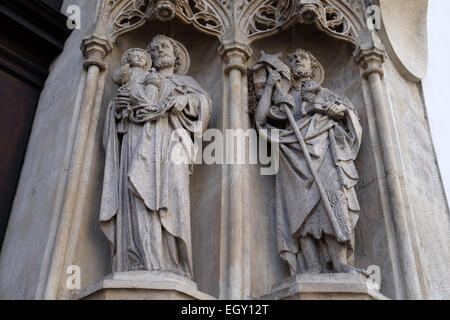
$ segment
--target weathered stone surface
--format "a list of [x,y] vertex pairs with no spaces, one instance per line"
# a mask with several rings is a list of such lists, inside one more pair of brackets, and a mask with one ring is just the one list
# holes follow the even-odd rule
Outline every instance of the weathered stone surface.
[[446,203],[445,192],[440,181],[439,169],[437,165],[425,107],[418,87],[403,78],[392,62],[386,64],[387,75],[385,79],[391,107],[395,109],[392,129],[396,132],[398,144],[397,150],[404,173],[402,178],[404,185],[403,189],[408,207],[408,220],[413,236],[414,253],[418,264],[418,271],[425,295],[429,298],[439,299],[450,295],[449,289],[450,277],[449,269],[450,265],[450,232],[450,226],[448,208]]
[[360,147],[362,130],[356,110],[348,98],[340,96],[321,86],[325,76],[323,67],[309,51],[302,49],[296,49],[287,55],[287,65],[275,56],[266,54],[262,50],[260,59],[253,68],[253,85],[259,100],[258,105],[254,107],[256,127],[269,130],[266,139],[280,147],[280,170],[276,173],[277,231],[278,250],[280,257],[288,263],[291,275],[302,273],[319,273],[332,272],[365,273],[364,270],[353,267],[348,260],[354,247],[354,230],[360,210],[355,190],[359,177],[354,164]]
[[192,281],[184,277],[165,272],[150,272],[143,271],[139,272],[134,272],[114,273],[106,277],[101,281],[88,288],[79,294],[73,297],[74,299],[89,300],[212,300],[214,298],[197,290],[196,284]]
[[[48,275],[55,235],[58,227],[58,221],[74,142],[74,138],[81,107],[81,102],[85,78],[83,74],[83,55],[79,48],[86,30],[75,30],[68,39],[63,52],[51,65],[50,73],[40,97],[36,112],[19,183],[12,209],[6,235],[0,254],[0,299],[30,299],[41,298],[46,279]],[[81,17],[81,23],[86,29],[92,22],[96,12],[97,1],[78,1],[67,1],[63,8],[70,4],[81,4],[84,13]]]
[[262,300],[384,300],[388,299],[380,293],[370,278],[369,280],[365,276],[352,274],[324,274],[318,275],[304,274],[291,277],[282,283],[274,287],[271,294],[261,297]]
[[396,66],[403,76],[412,81],[418,82],[424,78],[427,72],[428,61],[427,30],[427,16],[428,0],[413,0],[401,1],[379,0],[381,17],[382,21],[380,25],[383,33],[387,49]]
[[189,69],[190,59],[187,50],[181,43],[167,36],[157,35],[153,39],[146,50],[135,48],[126,51],[121,60],[122,67],[114,72],[114,81],[120,85],[108,107],[103,136],[103,145],[106,154],[100,217],[101,228],[111,244],[115,271],[153,270],[172,271],[192,278],[193,268],[191,236],[189,179],[194,161],[192,153],[193,143],[191,136],[200,137],[209,125],[211,110],[211,101],[209,96],[192,78],[185,76]]
[[[381,270],[381,293],[390,298],[448,298],[450,258],[448,248],[450,233],[447,208],[434,155],[420,88],[403,75],[393,55],[384,56],[382,46],[375,48],[370,33],[364,50],[358,50],[356,63],[352,53],[365,31],[363,1],[355,0],[298,1],[284,2],[288,6],[277,8],[269,1],[220,1],[220,11],[207,0],[204,12],[196,16],[180,9],[174,21],[167,24],[153,18],[153,8],[146,8],[147,2],[116,0],[96,3],[90,0],[67,0],[64,5],[79,4],[83,13],[82,30],[75,30],[62,55],[55,62],[38,108],[22,175],[0,259],[0,298],[73,299],[73,292],[65,287],[67,266],[80,265],[82,291],[97,283],[97,297],[174,298],[196,297],[185,281],[166,280],[169,291],[156,286],[152,280],[151,290],[134,288],[134,280],[103,279],[113,271],[110,248],[98,224],[103,185],[105,154],[101,146],[103,129],[109,102],[117,92],[117,86],[110,80],[121,64],[122,53],[131,48],[145,48],[156,34],[169,34],[184,44],[192,57],[190,74],[212,98],[211,129],[251,129],[253,122],[247,103],[247,70],[258,61],[260,49],[272,55],[280,51],[284,57],[295,48],[306,48],[322,63],[326,76],[322,85],[339,95],[348,97],[359,115],[362,128],[361,148],[355,163],[360,179],[356,192],[361,212],[355,231],[355,250],[348,263],[364,269],[377,264]],[[289,277],[289,268],[279,256],[277,247],[276,180],[274,176],[261,176],[258,165],[197,164],[189,181],[190,222],[192,229],[193,280],[200,290],[216,298],[252,298],[271,294],[273,286]],[[345,277],[352,289],[335,279],[328,282],[315,278],[306,283],[315,290],[309,298],[336,297],[319,285],[335,289],[342,298],[368,297],[363,283]],[[267,18],[259,19],[265,10],[285,10]],[[203,24],[206,15],[216,23]],[[83,56],[79,48],[86,33],[88,38],[83,41]],[[117,280],[127,288],[118,289]],[[332,13],[324,17],[325,9]],[[130,10],[137,3],[137,10]]]

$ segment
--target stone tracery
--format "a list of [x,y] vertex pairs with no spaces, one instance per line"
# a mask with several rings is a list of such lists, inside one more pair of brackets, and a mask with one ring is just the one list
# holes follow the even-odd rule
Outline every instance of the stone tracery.
[[[204,33],[215,36],[223,43],[230,33],[235,35],[233,41],[242,42],[246,45],[260,38],[265,37],[286,29],[297,23],[312,23],[320,30],[332,37],[344,40],[356,45],[356,40],[365,28],[364,15],[365,4],[360,0],[258,0],[254,1],[242,0],[236,1],[222,0],[218,1],[206,0],[171,0],[176,7],[176,16],[185,23],[191,24],[198,30]],[[160,18],[155,9],[160,0],[111,0],[103,2],[100,17],[100,23],[104,28],[104,34],[112,44],[120,35],[142,26],[146,21]]]
[[[246,129],[249,122],[247,99],[251,87],[245,77],[252,53],[249,44],[254,43],[252,47],[271,51],[276,49],[285,51],[284,42],[290,46],[299,43],[311,48],[323,58],[330,75],[326,82],[349,94],[362,113],[366,137],[361,164],[364,187],[357,192],[362,195],[363,212],[370,218],[359,228],[357,238],[364,241],[362,250],[355,254],[357,265],[382,261],[384,289],[388,296],[416,298],[429,289],[421,286],[430,278],[423,274],[414,228],[409,229],[408,224],[411,204],[417,204],[406,199],[415,193],[405,192],[404,173],[410,173],[397,165],[409,159],[395,154],[396,150],[405,150],[398,144],[408,139],[398,139],[395,132],[402,129],[394,125],[397,113],[409,110],[396,98],[404,93],[391,91],[404,85],[394,70],[396,62],[389,56],[384,55],[384,48],[375,33],[364,32],[365,7],[373,4],[374,0],[261,1],[227,0],[104,0],[97,2],[96,18],[88,34],[82,45],[85,60],[69,51],[81,40],[76,36],[71,38],[62,63],[56,62],[52,72],[59,78],[61,72],[77,70],[71,77],[63,74],[61,78],[71,84],[80,81],[78,89],[64,94],[67,104],[59,99],[69,112],[55,122],[71,121],[63,172],[59,179],[57,200],[48,207],[54,214],[46,220],[53,226],[45,250],[45,257],[52,257],[41,268],[36,297],[57,298],[69,298],[72,293],[64,288],[65,266],[80,264],[84,271],[93,260],[93,271],[88,274],[89,282],[101,275],[105,261],[101,243],[87,243],[93,247],[87,254],[92,260],[85,259],[86,235],[95,235],[93,228],[85,229],[85,222],[95,216],[98,198],[93,190],[100,179],[98,168],[102,161],[98,148],[99,134],[98,126],[105,106],[104,100],[110,98],[111,86],[107,82],[123,45],[140,43],[156,29],[165,29],[169,24],[158,25],[163,13],[160,4],[177,3],[168,16],[178,15],[179,22],[185,22],[189,26],[174,25],[174,32],[187,37],[200,32],[214,36],[188,42],[197,60],[199,46],[214,46],[207,52],[210,64],[193,63],[199,67],[191,72],[218,94],[214,98],[216,123],[224,129]],[[274,239],[265,236],[273,229],[256,229],[264,222],[271,207],[267,206],[260,216],[249,215],[245,194],[249,183],[247,176],[241,175],[237,166],[227,167],[217,167],[223,187],[229,178],[239,177],[233,187],[220,190],[221,208],[214,207],[214,219],[220,220],[214,234],[215,263],[213,277],[207,272],[202,274],[204,282],[207,274],[213,290],[202,283],[200,288],[211,290],[221,298],[257,297],[269,290],[277,275],[285,275],[284,269],[275,271],[276,266],[263,264],[259,257],[249,260],[246,254],[255,244],[265,246]],[[322,32],[348,43],[332,41],[333,47],[297,32],[292,41],[285,32],[278,40],[278,32],[291,28],[296,23],[315,24]],[[195,247],[199,256],[205,253],[198,261],[201,266],[209,264],[210,255],[203,246]],[[340,194],[335,193],[333,188],[326,188],[326,194],[332,207],[340,202]],[[347,44],[354,43],[357,38],[357,48],[353,66]],[[83,11],[92,17],[95,5],[83,1]],[[126,32],[130,34],[113,51],[114,41]],[[146,33],[129,32],[151,21]],[[41,109],[55,104],[54,98],[50,100],[43,98]],[[270,36],[278,42],[267,41],[255,43],[255,39]],[[222,44],[218,54],[213,54],[218,38]],[[25,214],[30,206],[15,210],[17,214]],[[266,247],[260,256],[265,260],[270,254]],[[196,217],[194,223],[203,225],[202,214]],[[337,48],[337,58],[326,49]],[[249,222],[256,222],[249,232],[245,229]],[[274,272],[263,278],[258,276],[265,271]],[[48,121],[49,114],[36,115]],[[207,81],[213,77],[219,80],[217,84]],[[371,241],[377,244],[377,248],[370,248]],[[202,184],[195,179],[196,189]],[[389,20],[383,15],[384,26]],[[50,85],[47,91],[51,93],[54,87]],[[81,64],[87,70],[81,73]]]

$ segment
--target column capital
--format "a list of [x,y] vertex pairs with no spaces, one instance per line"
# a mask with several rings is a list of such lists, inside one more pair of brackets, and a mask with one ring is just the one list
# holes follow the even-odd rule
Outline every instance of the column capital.
[[222,44],[219,48],[219,54],[223,57],[226,64],[225,73],[229,73],[232,69],[237,69],[244,73],[246,72],[246,68],[245,63],[249,58],[253,52],[249,46],[243,46],[239,44],[235,43],[231,45],[224,45]]
[[367,30],[360,35],[357,42],[358,46],[354,53],[355,62],[365,70],[363,75],[366,79],[371,73],[378,73],[382,79],[384,72],[382,66],[386,59],[386,55],[385,48],[375,31],[371,30]]
[[222,37],[218,52],[224,59],[227,64],[225,68],[225,74],[234,69],[241,70],[243,73],[246,72],[245,62],[249,59],[253,52],[248,42],[248,39],[245,33],[239,29],[231,28],[226,31]]
[[112,48],[110,43],[107,38],[96,34],[90,36],[83,39],[81,45],[81,50],[85,58],[85,61],[83,65],[86,69],[92,65],[97,65],[101,70],[105,70],[106,66],[104,61],[107,55],[111,52]]

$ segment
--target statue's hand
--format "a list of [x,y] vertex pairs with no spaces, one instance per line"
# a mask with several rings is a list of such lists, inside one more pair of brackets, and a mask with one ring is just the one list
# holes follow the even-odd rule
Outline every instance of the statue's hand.
[[332,118],[339,121],[339,120],[343,119],[347,110],[347,109],[344,105],[338,104],[333,104],[326,109],[327,114]]
[[188,105],[188,100],[186,96],[176,96],[169,100],[169,107],[174,113],[178,113],[182,112],[184,108]]
[[281,75],[276,71],[271,70],[270,69],[269,74],[266,84],[267,86],[272,87],[278,82],[281,81]]
[[121,69],[122,69],[122,73],[125,75],[127,75],[130,71],[130,64],[126,63],[128,64],[124,64]]
[[127,108],[130,104],[130,98],[128,90],[121,90],[119,89],[116,99],[116,108],[121,109]]

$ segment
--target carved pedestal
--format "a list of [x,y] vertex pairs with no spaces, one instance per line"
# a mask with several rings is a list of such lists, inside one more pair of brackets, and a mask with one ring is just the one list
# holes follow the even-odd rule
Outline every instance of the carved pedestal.
[[304,274],[288,278],[286,281],[274,287],[271,294],[261,297],[262,300],[386,300],[386,297],[379,293],[372,279],[369,279],[364,276],[356,274]]
[[214,298],[197,290],[197,285],[192,281],[184,277],[164,272],[148,272],[143,271],[139,272],[132,272],[114,273],[82,292],[77,298],[81,300],[210,300]]

